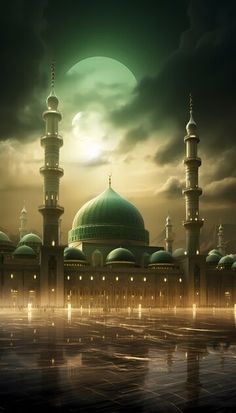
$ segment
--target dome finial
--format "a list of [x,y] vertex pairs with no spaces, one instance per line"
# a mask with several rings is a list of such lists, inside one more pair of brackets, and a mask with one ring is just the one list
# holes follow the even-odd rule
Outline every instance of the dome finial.
[[111,188],[111,182],[112,174],[111,172],[108,176],[109,180],[109,188]]

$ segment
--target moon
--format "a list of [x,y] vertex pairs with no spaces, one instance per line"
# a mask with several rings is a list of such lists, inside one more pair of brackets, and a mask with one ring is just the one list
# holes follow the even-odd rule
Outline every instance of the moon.
[[137,84],[137,80],[131,70],[122,63],[117,60],[108,57],[96,56],[81,60],[69,69],[66,74],[66,80],[64,90],[64,103],[68,108],[68,112],[71,113],[70,123],[72,130],[72,134],[78,150],[74,150],[72,156],[76,154],[79,159],[86,163],[96,159],[102,158],[104,163],[104,154],[110,153],[114,148],[119,140],[117,132],[112,124],[109,120],[109,113],[118,109],[129,101]]

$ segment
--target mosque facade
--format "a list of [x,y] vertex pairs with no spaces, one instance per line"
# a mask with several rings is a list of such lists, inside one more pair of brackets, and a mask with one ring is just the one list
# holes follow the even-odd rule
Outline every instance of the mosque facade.
[[25,206],[20,213],[19,244],[15,245],[4,232],[0,232],[0,307],[26,306],[30,303],[34,307],[64,307],[70,305],[77,308],[102,308],[106,310],[113,308],[158,308],[200,306],[230,307],[236,303],[236,254],[225,255],[224,229],[221,224],[218,233],[218,246],[206,255],[200,252],[200,230],[204,223],[199,212],[199,199],[202,193],[198,180],[198,172],[201,162],[198,153],[199,138],[196,124],[193,117],[192,103],[190,101],[190,119],[186,127],[186,135],[184,139],[186,150],[184,159],[185,171],[185,187],[183,191],[185,202],[185,220],[186,246],[173,251],[173,235],[171,219],[167,216],[165,228],[165,246],[149,246],[149,234],[145,226],[143,218],[137,208],[115,191],[112,187],[110,177],[108,188],[103,192],[80,208],[74,218],[68,237],[68,246],[62,245],[60,239],[61,216],[65,212],[59,201],[59,189],[63,171],[59,163],[59,156],[63,141],[58,128],[61,115],[58,109],[59,102],[54,92],[54,82],[52,82],[51,92],[47,100],[47,107],[43,115],[46,127],[44,136],[41,137],[41,145],[44,151],[44,165],[39,169],[43,179],[43,204],[38,207],[43,219],[42,238],[27,231],[27,212]]

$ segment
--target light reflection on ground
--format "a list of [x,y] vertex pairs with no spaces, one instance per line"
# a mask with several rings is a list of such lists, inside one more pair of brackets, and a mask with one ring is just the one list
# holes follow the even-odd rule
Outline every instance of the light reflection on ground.
[[236,332],[234,312],[230,310],[224,311],[197,311],[195,315],[190,311],[154,311],[146,313],[108,313],[82,312],[78,310],[64,311],[44,311],[34,309],[30,312],[24,311],[0,311],[0,409],[7,412],[14,411],[30,411],[37,412],[47,408],[54,412],[125,412],[129,411],[144,412],[192,412],[207,408],[208,412],[234,412],[236,407]]

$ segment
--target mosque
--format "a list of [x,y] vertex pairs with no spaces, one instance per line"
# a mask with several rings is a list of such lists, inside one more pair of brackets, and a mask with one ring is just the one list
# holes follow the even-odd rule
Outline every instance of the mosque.
[[109,179],[109,184],[106,190],[80,208],[74,218],[68,237],[68,247],[60,243],[60,223],[64,209],[59,202],[59,184],[64,172],[59,165],[59,154],[63,141],[58,129],[61,114],[58,109],[59,102],[54,91],[54,82],[52,82],[51,92],[47,100],[47,107],[43,115],[46,126],[45,134],[41,138],[41,145],[44,151],[44,165],[39,169],[43,179],[43,205],[38,207],[43,219],[42,238],[27,231],[27,210],[23,208],[20,215],[19,242],[16,246],[4,232],[0,232],[0,307],[26,306],[30,303],[34,307],[64,307],[70,305],[77,308],[101,308],[105,310],[125,308],[158,308],[200,306],[230,307],[236,303],[236,255],[225,255],[225,247],[223,227],[219,226],[218,237],[218,246],[207,255],[202,254],[200,250],[200,230],[204,223],[199,214],[199,198],[202,192],[198,182],[198,172],[201,162],[198,153],[199,138],[190,103],[190,119],[187,125],[185,138],[186,154],[184,159],[186,183],[183,191],[186,211],[184,225],[186,236],[186,246],[173,251],[173,236],[171,218],[167,216],[165,228],[165,247],[149,245],[149,234],[145,226],[143,218],[138,209],[114,190]]

